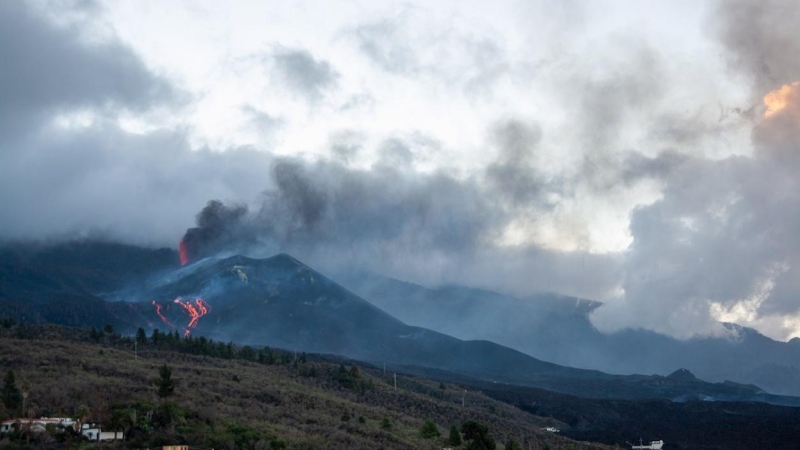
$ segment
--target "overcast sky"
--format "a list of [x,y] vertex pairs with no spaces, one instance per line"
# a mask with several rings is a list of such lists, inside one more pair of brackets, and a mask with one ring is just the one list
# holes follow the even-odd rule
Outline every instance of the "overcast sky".
[[372,1],[13,1],[0,4],[0,240],[56,239],[93,236],[152,246],[175,246],[209,200],[221,200],[219,207],[205,210],[198,225],[220,248],[257,254],[286,250],[322,269],[365,268],[423,284],[456,283],[485,287],[522,297],[544,290],[605,301],[592,319],[603,331],[638,326],[681,337],[723,332],[717,321],[736,321],[780,340],[800,335],[800,239],[800,189],[800,84],[800,5],[793,1],[495,1],[380,2]]

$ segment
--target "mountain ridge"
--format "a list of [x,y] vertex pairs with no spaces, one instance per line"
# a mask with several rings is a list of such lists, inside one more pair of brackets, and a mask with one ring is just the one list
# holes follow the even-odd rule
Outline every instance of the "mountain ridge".
[[[240,256],[202,260],[185,267],[161,267],[137,285],[138,292],[120,271],[113,279],[126,280],[110,298],[127,301],[106,301],[84,289],[71,304],[54,303],[62,307],[57,314],[35,316],[35,321],[94,327],[101,319],[128,333],[134,333],[137,327],[203,335],[244,345],[261,345],[342,355],[362,360],[442,369],[492,382],[525,385],[594,398],[663,398],[667,399],[710,398],[737,401],[762,401],[780,404],[800,404],[800,399],[773,395],[738,384],[670,380],[662,376],[642,375],[618,375],[554,364],[487,340],[461,340],[436,331],[409,325],[287,254],[280,254],[271,258],[259,259]],[[200,297],[210,308],[196,318],[190,317],[185,302],[197,302]],[[15,304],[30,311],[38,310],[18,299],[0,298],[4,310]],[[88,267],[63,261],[73,275],[85,269],[90,280],[98,276]],[[166,322],[160,320],[156,306],[161,306]],[[102,265],[102,261],[91,261],[90,266]],[[22,269],[11,264],[11,272]],[[82,315],[79,308],[91,308]],[[70,305],[71,315],[64,311]]]
[[[592,323],[588,314],[601,303],[557,294],[542,294],[523,299],[518,299],[483,289],[461,288],[458,295],[450,295],[452,287],[427,287],[381,275],[375,276],[361,272],[340,274],[345,286],[409,324],[426,327],[464,339],[488,339],[538,358],[569,366],[594,369],[612,373],[651,373],[667,375],[681,367],[689,369],[701,378],[717,382],[732,380],[744,384],[764,385],[767,390],[787,395],[800,395],[800,338],[786,343],[774,341],[752,329],[734,324],[723,323],[727,336],[702,336],[684,340],[678,340],[643,329],[627,329],[612,333],[602,333]],[[501,323],[502,327],[487,325]],[[431,320],[432,312],[438,319]]]

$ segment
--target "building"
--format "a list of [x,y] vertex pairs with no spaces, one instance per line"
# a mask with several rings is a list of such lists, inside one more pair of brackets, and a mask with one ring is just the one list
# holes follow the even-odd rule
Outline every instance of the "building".
[[119,431],[104,432],[98,427],[94,424],[83,424],[81,427],[81,435],[85,437],[91,441],[100,441],[123,440],[124,438],[123,432]]
[[76,421],[71,418],[54,418],[42,417],[40,418],[19,418],[3,421],[0,425],[0,434],[4,434],[11,431],[24,430],[29,430],[32,432],[44,432],[48,425],[52,425],[59,429],[63,429],[69,427],[76,429],[77,425]]

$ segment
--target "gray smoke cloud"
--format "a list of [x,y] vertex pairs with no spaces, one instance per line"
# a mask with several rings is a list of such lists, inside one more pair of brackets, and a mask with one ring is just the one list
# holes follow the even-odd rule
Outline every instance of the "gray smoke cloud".
[[[0,241],[43,238],[58,239],[89,235],[148,245],[163,245],[178,241],[190,218],[211,198],[237,199],[251,197],[263,188],[263,174],[268,172],[271,162],[269,155],[246,148],[221,153],[203,149],[194,151],[190,148],[185,130],[163,129],[135,134],[121,128],[117,120],[120,114],[133,111],[144,114],[161,107],[177,113],[188,96],[163,78],[151,73],[131,49],[114,38],[98,43],[83,39],[82,30],[91,28],[89,22],[63,26],[52,23],[32,7],[22,2],[3,2],[0,6],[0,116]],[[58,125],[59,116],[66,116],[67,125]]]
[[[508,221],[517,216],[518,192],[483,188],[480,180],[455,178],[442,172],[423,174],[380,163],[368,170],[354,169],[333,161],[306,162],[292,158],[277,158],[272,168],[273,186],[264,192],[262,206],[247,213],[240,207],[210,202],[198,217],[198,226],[188,230],[185,239],[191,244],[190,253],[200,258],[221,251],[265,255],[285,251],[332,273],[369,270],[432,284],[447,283],[470,283],[521,293],[546,288],[571,292],[610,292],[619,274],[613,273],[620,263],[615,257],[545,251],[534,246],[505,248],[497,244],[498,235]],[[535,144],[537,139],[534,134],[503,143],[514,146]],[[520,148],[502,148],[496,164],[503,164]],[[518,122],[498,129],[523,127]],[[486,178],[491,180],[495,170],[487,169]],[[573,280],[582,279],[577,287]]]
[[313,101],[319,100],[328,89],[332,88],[336,85],[339,75],[333,67],[326,61],[317,59],[307,51],[302,49],[292,49],[277,47],[271,56],[275,72],[284,84],[297,93]]
[[713,20],[711,29],[729,50],[728,59],[731,66],[735,71],[743,73],[752,79],[756,91],[762,94],[778,86],[796,81],[800,68],[800,60],[796,56],[800,50],[800,42],[795,24],[800,20],[800,9],[795,2],[776,0],[755,1],[741,0],[720,2]]

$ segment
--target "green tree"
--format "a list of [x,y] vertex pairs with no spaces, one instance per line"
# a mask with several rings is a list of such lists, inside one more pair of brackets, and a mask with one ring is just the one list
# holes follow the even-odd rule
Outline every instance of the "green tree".
[[345,422],[349,421],[351,418],[351,417],[347,409],[345,409],[341,417],[341,420]]
[[381,422],[380,427],[385,430],[391,430],[392,428],[392,424],[388,418],[389,417],[384,417]]
[[517,443],[514,439],[510,439],[506,444],[505,446],[505,450],[522,450],[522,448],[519,443]]
[[440,433],[434,421],[430,419],[425,421],[420,430],[420,436],[425,439],[428,439],[440,436]]
[[458,429],[455,425],[452,425],[450,429],[448,440],[448,444],[452,446],[459,446],[462,442],[461,435]]
[[8,371],[4,379],[4,384],[2,390],[2,401],[6,408],[10,411],[18,412],[22,405],[22,393],[16,385],[15,376],[13,370],[8,370]]
[[159,369],[160,378],[157,383],[158,387],[158,396],[163,399],[165,399],[170,396],[174,393],[174,382],[171,377],[172,373],[171,369],[165,364]]
[[151,338],[152,344],[157,346],[163,339],[164,333],[163,333],[157,329],[154,329],[151,335]]
[[465,440],[469,442],[466,448],[469,450],[494,450],[496,446],[494,439],[488,433],[488,425],[472,420],[470,420],[462,425],[461,432]]

